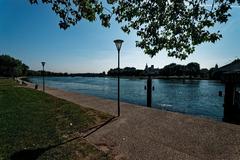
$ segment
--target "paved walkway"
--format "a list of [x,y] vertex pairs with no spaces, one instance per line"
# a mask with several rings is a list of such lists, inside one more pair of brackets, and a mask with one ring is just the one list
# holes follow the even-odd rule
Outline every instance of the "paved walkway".
[[[90,143],[94,144],[101,149],[112,154],[115,159],[142,160],[196,160],[200,159],[205,160],[240,160],[240,126],[236,125],[219,122],[202,118],[194,117],[177,113],[163,111],[125,103],[121,103],[121,117],[105,126],[100,129],[86,138]],[[47,88],[46,92],[57,97],[62,98],[83,106],[93,108],[116,116],[117,103],[115,101],[102,99],[91,96],[88,96],[76,93],[71,93],[55,89]]]

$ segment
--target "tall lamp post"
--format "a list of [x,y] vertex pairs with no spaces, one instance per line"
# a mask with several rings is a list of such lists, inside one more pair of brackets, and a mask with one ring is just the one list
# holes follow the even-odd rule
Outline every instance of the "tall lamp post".
[[45,85],[44,72],[44,67],[46,62],[41,62],[43,69],[42,73],[43,81],[43,92],[45,92]]
[[120,115],[120,51],[122,44],[124,41],[120,39],[116,39],[118,40],[114,40],[114,42],[118,51],[118,118]]

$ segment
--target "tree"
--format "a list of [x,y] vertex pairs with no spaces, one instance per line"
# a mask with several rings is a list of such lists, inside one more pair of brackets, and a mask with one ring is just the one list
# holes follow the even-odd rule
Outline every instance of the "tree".
[[195,76],[195,77],[200,74],[200,65],[198,63],[192,62],[186,65],[186,66],[190,76],[191,79],[193,77],[191,76]]
[[14,59],[14,58],[7,55],[0,55],[0,76],[9,77],[13,77],[26,75],[27,74],[28,66],[24,64],[19,60],[18,59]]
[[209,1],[205,0],[147,0],[149,1],[141,0],[107,0],[107,6],[112,7],[112,10],[107,9],[100,0],[30,0],[32,4],[38,3],[38,1],[41,1],[46,4],[50,4],[53,11],[61,18],[59,25],[61,29],[66,29],[72,25],[76,25],[78,21],[85,19],[93,22],[98,16],[101,20],[103,26],[108,27],[110,26],[110,19],[114,15],[116,22],[123,23],[122,30],[127,33],[133,30],[135,30],[140,39],[140,40],[136,42],[136,46],[142,48],[144,52],[152,57],[161,51],[166,50],[169,56],[184,59],[194,52],[195,46],[205,42],[210,42],[214,43],[222,37],[219,31],[208,30],[213,27],[218,23],[226,23],[231,15],[230,15],[229,10],[231,9],[231,5],[237,1],[235,0],[213,0],[211,4],[208,4]]
[[204,68],[200,70],[200,77],[206,79],[210,78],[209,77],[209,70],[206,68]]

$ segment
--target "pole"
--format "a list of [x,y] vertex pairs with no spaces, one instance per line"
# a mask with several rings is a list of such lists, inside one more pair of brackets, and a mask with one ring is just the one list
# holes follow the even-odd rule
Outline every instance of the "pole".
[[120,49],[118,49],[118,118],[120,115]]
[[236,111],[235,107],[234,109],[234,105],[235,89],[236,91],[235,84],[232,82],[227,82],[225,83],[225,87],[224,104],[224,116],[223,120],[226,122],[229,122],[234,121],[234,114]]
[[152,80],[151,76],[148,76],[147,83],[147,105],[148,107],[152,107]]
[[44,64],[43,66],[43,92],[45,92],[45,83],[44,70]]

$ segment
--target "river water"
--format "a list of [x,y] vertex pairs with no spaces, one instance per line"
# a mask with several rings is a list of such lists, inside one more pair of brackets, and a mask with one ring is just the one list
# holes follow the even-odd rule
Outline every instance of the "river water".
[[[207,80],[181,80],[175,79],[171,80],[157,79],[153,79],[153,85],[155,89],[153,92],[152,102],[153,108],[183,113],[193,115],[211,118],[217,120],[222,120],[223,114],[223,107],[224,97],[219,97],[218,94],[219,90],[224,92],[224,84],[217,81]],[[117,100],[117,78],[91,77],[45,77],[45,83],[47,86],[62,89],[68,91],[87,94],[103,98]],[[147,84],[145,79],[121,79],[120,83],[120,89],[121,101],[137,104],[141,105],[146,106],[146,91],[143,87]],[[31,77],[30,79],[33,83],[42,84],[42,77]]]

